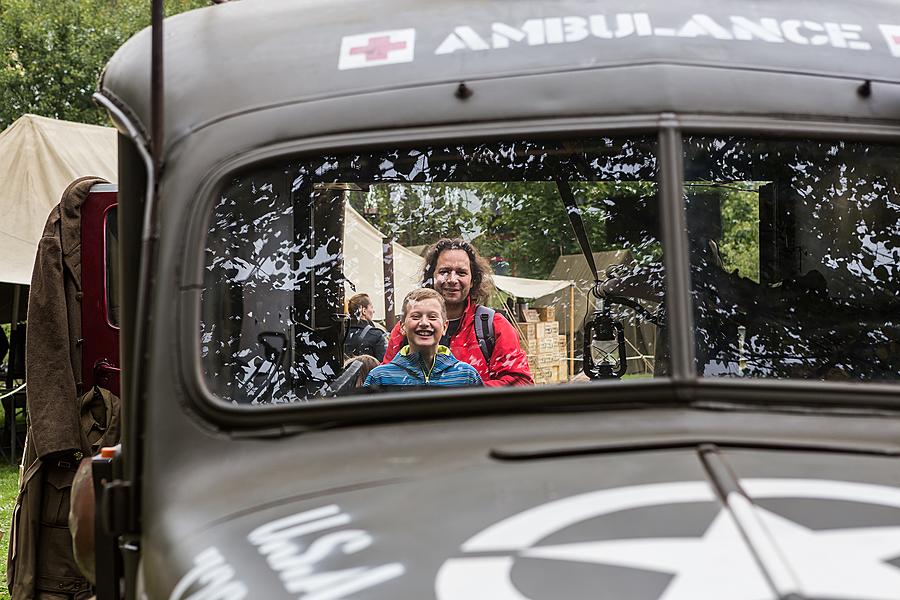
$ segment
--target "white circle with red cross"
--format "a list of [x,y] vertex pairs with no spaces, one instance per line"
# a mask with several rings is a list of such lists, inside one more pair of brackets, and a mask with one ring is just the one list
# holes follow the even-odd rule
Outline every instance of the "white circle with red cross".
[[[672,576],[657,600],[771,600],[774,594],[729,511],[723,507],[706,530],[697,537],[642,537],[546,545],[541,543],[552,534],[594,518],[636,508],[676,506],[684,503],[717,502],[707,481],[650,484],[597,491],[557,500],[525,511],[488,527],[461,545],[462,556],[446,560],[436,577],[437,600],[468,600],[479,597],[494,600],[535,600],[517,589],[511,574],[516,560],[521,558],[576,562],[581,564],[625,567],[663,573]],[[852,598],[856,600],[897,600],[900,596],[900,569],[887,561],[900,557],[900,523],[882,526],[814,530],[756,505],[754,514],[774,542],[804,596],[819,598]],[[804,500],[834,500],[878,507],[900,508],[900,489],[881,485],[827,480],[780,479],[741,479],[742,489],[754,500],[781,498]],[[553,600],[565,600],[566,589],[555,590]]]

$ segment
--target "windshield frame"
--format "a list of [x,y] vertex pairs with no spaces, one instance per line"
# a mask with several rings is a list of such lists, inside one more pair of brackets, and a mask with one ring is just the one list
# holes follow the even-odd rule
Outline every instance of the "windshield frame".
[[[744,404],[755,397],[754,405],[790,405],[814,402],[821,405],[857,406],[861,403],[892,411],[900,408],[900,391],[895,384],[843,384],[814,381],[702,381],[696,375],[688,239],[682,195],[683,177],[682,134],[706,134],[785,138],[817,138],[900,142],[900,131],[887,126],[748,118],[740,122],[711,119],[664,114],[629,118],[591,118],[509,124],[473,124],[456,128],[438,127],[328,137],[277,144],[225,162],[201,180],[184,237],[186,261],[181,274],[178,320],[180,369],[188,407],[207,421],[226,430],[246,430],[248,435],[279,435],[318,427],[389,420],[511,412],[603,408],[720,402]],[[199,329],[205,229],[218,191],[238,172],[279,160],[295,160],[329,153],[426,144],[519,139],[556,139],[577,136],[656,136],[661,229],[666,274],[671,362],[669,376],[641,381],[596,381],[588,383],[526,388],[387,393],[376,396],[264,406],[242,406],[226,402],[212,393],[205,382],[196,333]],[[760,402],[759,395],[766,390],[770,393]]]

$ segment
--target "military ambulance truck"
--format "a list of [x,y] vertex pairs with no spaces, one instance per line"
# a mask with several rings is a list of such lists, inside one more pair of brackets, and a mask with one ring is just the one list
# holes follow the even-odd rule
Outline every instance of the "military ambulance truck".
[[[342,1],[243,0],[182,14],[133,37],[110,59],[96,97],[120,130],[118,209],[122,386],[125,424],[121,446],[98,458],[98,519],[108,533],[98,541],[97,583],[101,598],[552,600],[574,599],[691,600],[900,599],[900,137],[900,6],[891,0],[702,1]],[[586,286],[585,318],[568,330],[573,380],[515,387],[415,388],[377,392],[349,386],[341,350],[349,294],[384,289],[383,260],[360,251],[364,230],[389,237],[403,247],[459,235],[510,264],[511,275],[546,281],[558,256],[618,251],[625,257],[613,270],[597,267]],[[625,373],[620,359],[636,357],[618,333],[628,326],[652,332],[638,358],[649,365],[642,374]],[[527,320],[520,342],[535,380],[554,372],[530,340]],[[565,323],[565,300],[548,304]],[[400,314],[401,297],[379,315]]]

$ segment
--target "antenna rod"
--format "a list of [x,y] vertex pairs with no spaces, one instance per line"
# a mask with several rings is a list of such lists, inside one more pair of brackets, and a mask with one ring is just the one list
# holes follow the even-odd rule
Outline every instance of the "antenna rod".
[[163,69],[163,32],[164,0],[152,0],[151,13],[151,27],[152,43],[151,50],[151,147],[154,169],[154,187],[158,187],[162,163],[163,143],[164,96]]

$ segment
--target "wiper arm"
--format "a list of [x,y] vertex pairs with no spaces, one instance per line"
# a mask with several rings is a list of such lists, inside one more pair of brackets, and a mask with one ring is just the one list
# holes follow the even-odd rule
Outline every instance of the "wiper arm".
[[594,277],[595,282],[599,281],[598,271],[595,264],[592,249],[586,233],[580,209],[578,205],[568,181],[557,175],[555,180],[560,196],[566,208],[566,212],[582,251]]

